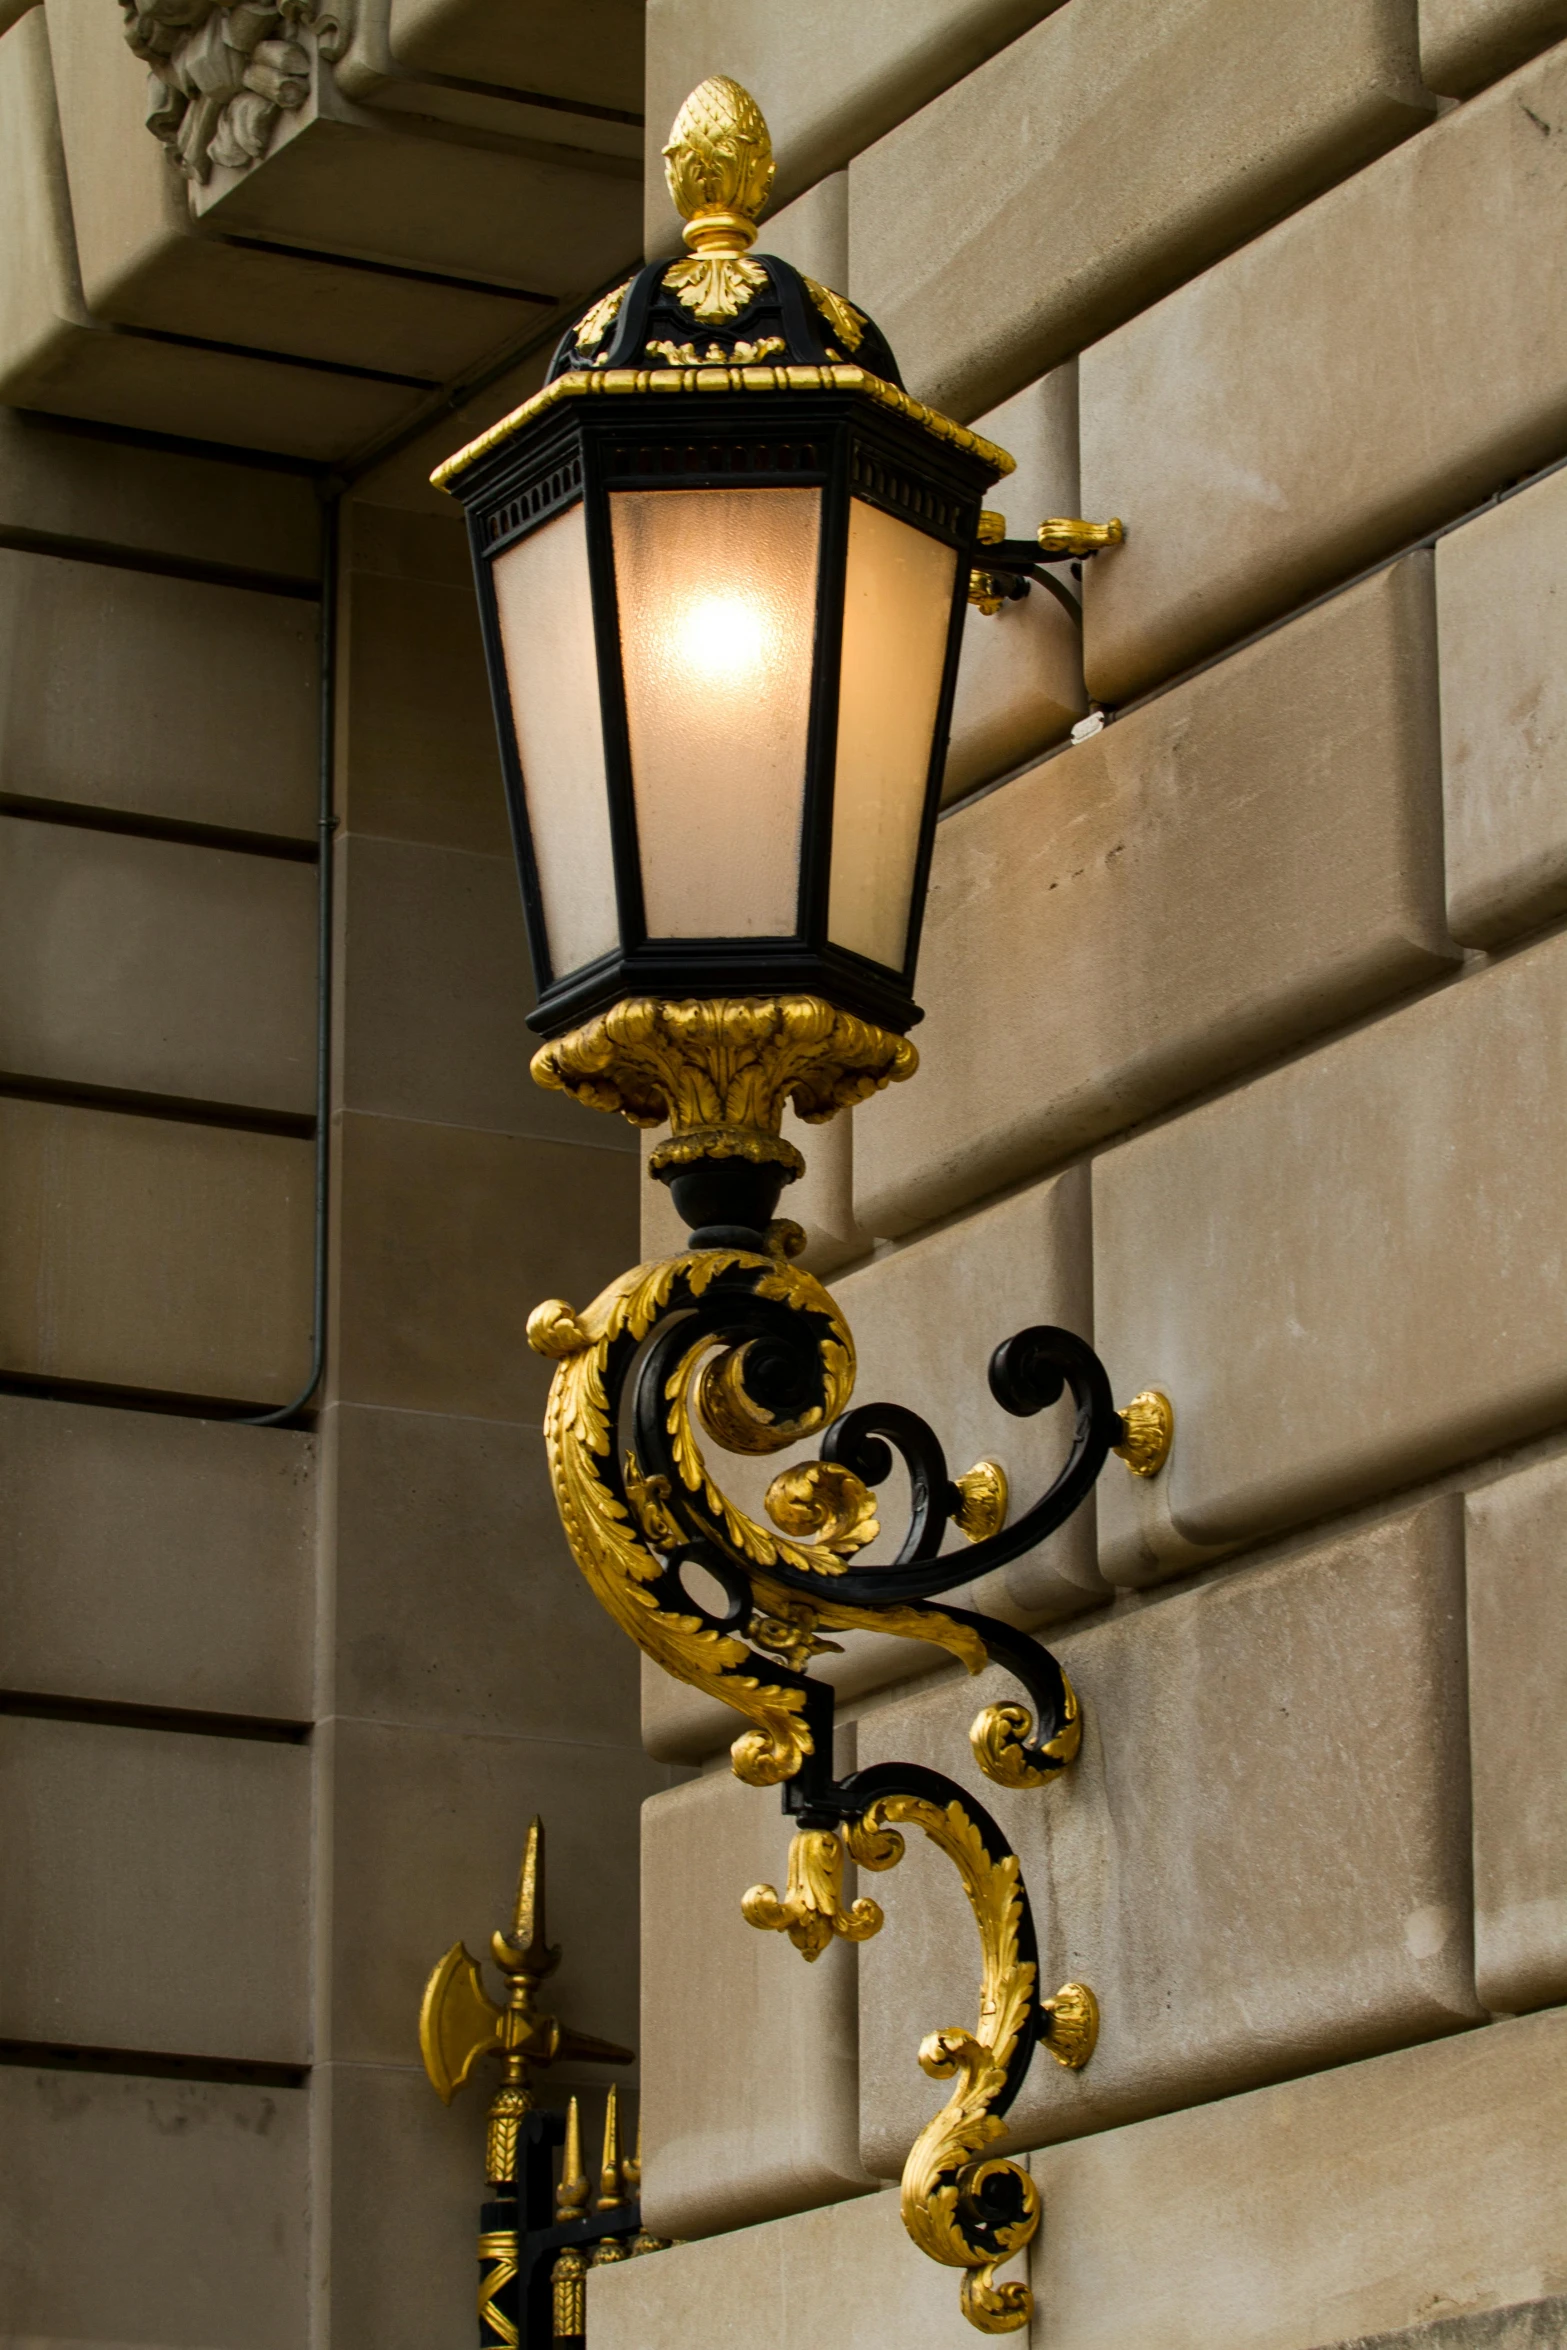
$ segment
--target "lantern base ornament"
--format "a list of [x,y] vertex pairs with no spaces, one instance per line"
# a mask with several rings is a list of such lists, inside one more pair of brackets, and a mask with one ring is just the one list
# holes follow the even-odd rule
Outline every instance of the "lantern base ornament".
[[773,998],[628,1001],[536,1053],[531,1066],[535,1082],[649,1128],[669,1121],[673,1132],[653,1151],[649,1172],[670,1187],[681,1217],[708,1242],[715,1231],[758,1234],[772,1219],[782,1187],[804,1172],[804,1157],[780,1132],[787,1100],[808,1123],[820,1123],[886,1085],[911,1077],[919,1062],[913,1044],[810,995]]

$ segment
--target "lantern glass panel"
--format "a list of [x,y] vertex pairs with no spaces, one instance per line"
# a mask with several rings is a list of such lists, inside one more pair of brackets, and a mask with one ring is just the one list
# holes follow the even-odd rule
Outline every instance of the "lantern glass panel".
[[583,506],[578,503],[499,554],[492,566],[497,615],[552,970],[557,977],[594,961],[619,943],[604,752]]
[[915,871],[951,622],[956,551],[859,497],[851,501],[836,758],[828,933],[833,942],[897,971],[905,964]]
[[813,487],[612,491],[610,503],[628,732],[648,935],[659,938],[785,936],[795,933],[815,628],[821,493]]

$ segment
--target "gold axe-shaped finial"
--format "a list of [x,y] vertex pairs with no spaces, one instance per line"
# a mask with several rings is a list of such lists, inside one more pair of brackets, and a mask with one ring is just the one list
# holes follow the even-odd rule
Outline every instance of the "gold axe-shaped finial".
[[490,1955],[508,1983],[504,2007],[489,1997],[480,1964],[461,1942],[453,1945],[430,1975],[421,2004],[418,2038],[427,2075],[444,2102],[449,2103],[485,2054],[499,2053],[503,2076],[488,2118],[486,2176],[496,2186],[515,2179],[518,2124],[532,2103],[530,2068],[543,2069],[559,2059],[619,2064],[633,2062],[633,2050],[565,2027],[536,2008],[536,1991],[559,1964],[560,1950],[548,1944],[545,1911],[545,1832],[537,1815],[529,1826],[510,1931],[492,1934]]

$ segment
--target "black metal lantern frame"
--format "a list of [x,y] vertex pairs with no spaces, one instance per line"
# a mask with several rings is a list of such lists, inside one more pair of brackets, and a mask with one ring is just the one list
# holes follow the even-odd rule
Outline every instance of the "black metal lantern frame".
[[[505,442],[462,479],[496,721],[539,999],[529,1023],[544,1036],[557,1036],[631,995],[677,1000],[742,995],[813,995],[899,1034],[919,1019],[914,976],[976,532],[993,465],[854,391],[694,392],[650,399],[562,399],[526,437]],[[617,491],[733,490],[814,487],[821,497],[815,621],[796,918],[793,934],[769,938],[660,938],[649,934],[645,909],[609,499]],[[903,955],[891,969],[830,939],[827,924],[850,504],[858,498],[953,550],[953,585]],[[493,572],[496,558],[580,500],[584,508],[619,937],[616,948],[582,969],[554,969],[507,675]]]

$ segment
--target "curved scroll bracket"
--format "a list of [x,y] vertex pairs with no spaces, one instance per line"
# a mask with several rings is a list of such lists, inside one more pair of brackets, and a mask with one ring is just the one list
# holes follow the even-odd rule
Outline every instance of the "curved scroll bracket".
[[[664,1670],[732,1707],[747,1724],[731,1750],[737,1777],[778,1787],[796,1826],[785,1889],[752,1886],[743,1913],[814,1960],[837,1938],[864,1941],[883,1925],[874,1900],[844,1901],[845,1859],[875,1871],[899,1860],[905,1827],[918,1827],[957,1867],[980,1937],[979,2022],[928,2034],[919,2055],[926,2072],[955,2086],[910,2153],[901,2198],[907,2232],[930,2257],[963,2271],[962,2309],[977,2330],[1006,2333],[1028,2322],[1028,2287],[996,2276],[1038,2229],[1038,2193],[1025,2171],[991,2152],[1038,2045],[1072,2069],[1089,2061],[1099,2025],[1093,1992],[1075,1983],[1040,2001],[1036,1936],[1019,1862],[998,1824],[954,1782],[915,1765],[884,1764],[837,1782],[831,1768],[834,1689],[809,1669],[837,1631],[877,1630],[936,1644],[969,1666],[1004,1665],[1026,1698],[987,1704],[970,1729],[972,1752],[988,1779],[1014,1792],[1040,1788],[1075,1759],[1083,1727],[1077,1698],[1054,1656],[1035,1640],[982,1614],[936,1601],[1038,1545],[1082,1504],[1111,1450],[1134,1440],[1094,1350],[1067,1330],[1033,1325],[996,1350],[990,1389],[1007,1412],[1026,1417],[1070,1397],[1074,1417],[1067,1459],[1045,1493],[1014,1518],[998,1463],[951,1477],[939,1439],[918,1415],[895,1403],[850,1407],[855,1367],[852,1336],[828,1291],[790,1260],[784,1230],[744,1247],[745,1233],[628,1272],[580,1314],[557,1299],[529,1319],[530,1343],[555,1361],[545,1438],[559,1512],[578,1565],[606,1609]],[[765,1519],[741,1509],[711,1474],[703,1439],[735,1454],[766,1457],[818,1441],[818,1457],[784,1468],[767,1490]],[[881,1534],[879,1494],[897,1461],[908,1475],[909,1519],[890,1561],[866,1565],[860,1556]],[[968,1540],[944,1549],[950,1527]]]

